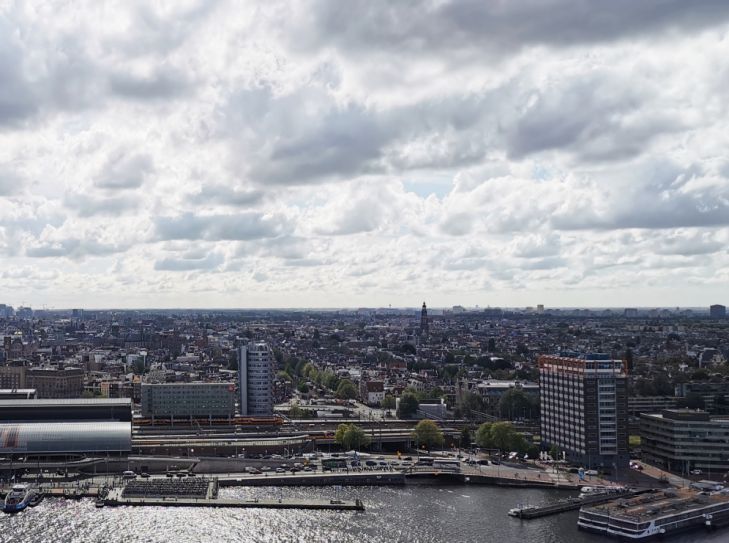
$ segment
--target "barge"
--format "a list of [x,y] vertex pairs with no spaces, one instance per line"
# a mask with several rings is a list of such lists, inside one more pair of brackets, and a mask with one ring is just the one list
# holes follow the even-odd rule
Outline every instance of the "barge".
[[690,489],[668,489],[652,491],[630,499],[618,499],[599,505],[585,506],[580,509],[577,525],[580,529],[617,537],[623,540],[643,540],[698,528],[712,529],[729,524],[729,494],[721,492],[712,493],[700,492]]

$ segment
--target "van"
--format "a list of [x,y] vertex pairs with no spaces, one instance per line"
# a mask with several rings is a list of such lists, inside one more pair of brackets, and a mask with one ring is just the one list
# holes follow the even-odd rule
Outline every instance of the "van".
[[136,474],[134,471],[130,471],[128,470],[123,472],[122,477],[125,479],[132,479],[136,478]]

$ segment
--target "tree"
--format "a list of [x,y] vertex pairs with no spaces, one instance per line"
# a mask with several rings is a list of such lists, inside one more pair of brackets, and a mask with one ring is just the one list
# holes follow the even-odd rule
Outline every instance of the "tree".
[[460,405],[460,409],[463,417],[468,419],[475,418],[474,415],[484,411],[485,407],[483,398],[478,394],[467,392],[462,395]]
[[84,390],[81,397],[86,399],[95,397],[94,396],[94,392],[90,390]]
[[306,382],[302,382],[298,385],[297,389],[300,393],[304,394],[308,394],[309,392],[309,387]]
[[510,424],[502,422],[498,422],[491,425],[491,438],[494,446],[502,452],[511,449],[512,437],[513,429]]
[[472,440],[471,432],[468,427],[464,427],[461,432],[460,439],[460,448],[469,448],[471,444]]
[[425,445],[429,451],[432,447],[442,445],[444,441],[444,437],[442,432],[438,426],[431,419],[422,419],[416,426],[413,432],[413,437],[420,446]]
[[143,359],[139,358],[138,358],[134,360],[133,365],[133,370],[134,374],[139,375],[140,375],[144,374],[145,368],[145,364]]
[[353,424],[340,424],[337,429],[334,436],[335,442],[341,446],[344,450],[357,449],[367,446],[370,442],[370,438],[360,427]]
[[488,352],[495,352],[496,349],[495,340],[494,338],[489,338],[487,348]]
[[482,423],[479,427],[476,433],[475,440],[478,446],[481,448],[487,449],[494,448],[493,443],[491,437],[491,423]]
[[347,379],[343,379],[338,385],[336,390],[336,394],[337,398],[344,399],[354,399],[357,395],[357,389],[351,381]]
[[408,392],[404,392],[401,396],[397,412],[397,417],[401,419],[405,418],[409,418],[417,412],[419,406],[419,402],[415,394]]
[[695,392],[689,392],[685,397],[678,400],[677,403],[678,407],[682,407],[692,409],[705,409],[705,402],[703,397],[699,393]]
[[383,400],[381,405],[383,409],[394,409],[396,406],[396,402],[394,397],[390,394],[386,394]]
[[501,417],[513,420],[521,416],[527,417],[532,406],[527,396],[524,391],[516,388],[511,388],[501,395],[499,403],[499,409]]

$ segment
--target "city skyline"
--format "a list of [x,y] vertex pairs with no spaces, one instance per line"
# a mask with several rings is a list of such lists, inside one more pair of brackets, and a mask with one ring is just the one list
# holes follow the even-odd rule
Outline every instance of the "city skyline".
[[729,273],[729,170],[724,60],[729,52],[729,5],[716,1],[595,2],[555,0],[549,3],[423,2],[376,6],[368,2],[232,3],[187,2],[164,5],[80,3],[62,7],[31,2],[0,6],[0,303],[59,308],[274,308],[417,307],[424,298],[430,307],[527,307],[705,307],[725,303]]

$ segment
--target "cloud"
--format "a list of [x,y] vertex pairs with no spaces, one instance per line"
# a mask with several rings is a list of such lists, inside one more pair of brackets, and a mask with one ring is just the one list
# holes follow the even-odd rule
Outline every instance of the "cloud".
[[187,202],[194,206],[205,205],[232,206],[233,207],[250,207],[258,204],[262,202],[265,196],[264,192],[260,190],[248,190],[242,191],[223,184],[207,184],[202,186],[200,190],[187,196]]
[[285,219],[279,216],[271,216],[256,212],[243,212],[238,214],[220,215],[195,215],[188,213],[179,216],[165,217],[159,217],[154,220],[156,236],[158,240],[205,240],[209,241],[232,240],[252,240],[276,237],[286,232],[288,228]]
[[216,269],[224,263],[224,256],[218,253],[211,253],[202,257],[184,258],[173,258],[169,257],[155,261],[154,269],[161,271],[191,271],[195,270],[208,271]]
[[89,256],[105,256],[125,251],[128,247],[103,243],[88,239],[69,238],[57,241],[50,241],[26,248],[26,256],[33,258],[47,258],[64,257],[72,259],[78,259]]
[[154,169],[154,163],[152,157],[145,153],[136,153],[121,149],[116,151],[111,155],[94,182],[97,187],[107,189],[125,189],[138,188],[142,186],[145,180]]
[[16,195],[22,190],[24,183],[22,177],[18,175],[15,171],[0,164],[0,197]]
[[382,6],[363,0],[355,0],[345,4],[320,0],[300,7],[291,41],[295,45],[313,48],[334,47],[354,55],[371,55],[373,51],[393,54],[434,55],[446,52],[470,52],[495,57],[515,54],[530,46],[574,47],[580,45],[610,42],[627,38],[647,38],[660,33],[693,32],[720,24],[729,18],[729,6],[720,0],[702,0],[688,4],[680,0],[647,0],[640,2],[621,0],[596,4],[589,0],[557,0],[541,1],[527,0],[495,3],[476,0],[404,1]]
[[107,197],[102,197],[92,196],[71,192],[65,196],[63,200],[66,207],[75,211],[81,217],[91,217],[99,215],[104,216],[112,216],[116,217],[135,210],[138,208],[141,202],[139,195],[123,195]]
[[109,77],[111,93],[122,97],[138,100],[158,100],[174,98],[187,92],[191,84],[179,71],[166,69],[143,75],[134,75],[126,72],[114,73]]

